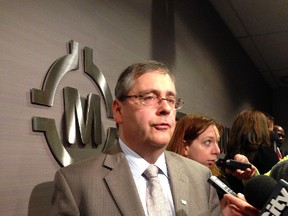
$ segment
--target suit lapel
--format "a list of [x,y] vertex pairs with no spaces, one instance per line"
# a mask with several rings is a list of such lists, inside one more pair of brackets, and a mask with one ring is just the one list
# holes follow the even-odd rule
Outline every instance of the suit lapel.
[[138,193],[135,183],[130,170],[129,165],[125,157],[118,144],[117,143],[109,153],[108,153],[103,165],[111,169],[111,171],[105,178],[108,187],[114,199],[122,214],[126,216],[136,216],[134,215],[145,216],[144,212]]
[[192,205],[190,204],[189,203],[189,192],[187,189],[188,182],[188,178],[180,163],[172,157],[171,156],[169,152],[166,152],[166,160],[168,169],[169,177],[172,193],[176,215],[185,215],[188,211],[188,205]]

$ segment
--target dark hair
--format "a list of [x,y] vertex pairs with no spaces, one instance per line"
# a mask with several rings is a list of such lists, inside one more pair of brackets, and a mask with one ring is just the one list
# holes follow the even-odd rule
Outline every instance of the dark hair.
[[124,70],[119,77],[115,88],[115,93],[114,91],[115,96],[118,100],[123,101],[124,97],[127,96],[128,93],[135,83],[136,79],[138,78],[145,73],[152,72],[156,70],[160,70],[164,74],[168,74],[171,78],[171,79],[174,83],[175,81],[174,77],[172,73],[165,64],[155,61],[148,61],[146,62],[136,63],[131,65]]

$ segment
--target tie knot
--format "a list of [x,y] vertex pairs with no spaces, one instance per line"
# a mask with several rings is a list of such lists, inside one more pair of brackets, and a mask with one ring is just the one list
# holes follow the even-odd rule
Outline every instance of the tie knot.
[[149,179],[155,177],[159,176],[158,175],[158,172],[159,170],[157,166],[153,165],[149,165],[149,167],[145,170],[143,174]]

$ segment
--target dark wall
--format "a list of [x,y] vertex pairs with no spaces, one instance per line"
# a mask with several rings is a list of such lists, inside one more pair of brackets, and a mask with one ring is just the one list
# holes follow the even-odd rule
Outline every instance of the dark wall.
[[[286,137],[288,136],[288,87],[286,87],[282,89],[276,89],[274,90],[273,105],[273,115],[275,118],[275,124],[282,126],[285,131]],[[282,147],[283,150],[287,152],[288,152],[288,138],[286,138],[283,146]]]

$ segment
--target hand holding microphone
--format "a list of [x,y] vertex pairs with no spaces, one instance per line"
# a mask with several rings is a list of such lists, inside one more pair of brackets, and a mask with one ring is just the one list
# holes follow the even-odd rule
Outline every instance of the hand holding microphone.
[[260,211],[256,208],[247,202],[244,195],[240,193],[238,193],[236,197],[230,194],[225,194],[223,198],[225,200],[227,207],[225,208],[229,209],[230,214],[225,212],[229,212],[226,210],[223,214],[223,216],[246,216],[258,216]]
[[234,159],[229,159],[225,160],[223,159],[219,159],[216,161],[216,165],[223,168],[227,174],[230,174],[235,177],[241,180],[248,180],[254,176],[255,176],[257,170],[255,166],[250,163],[247,157],[241,154],[236,154],[234,157]]
[[[288,161],[283,161],[272,168],[270,175],[274,177],[275,179],[269,176],[261,175],[255,177],[251,176],[249,178],[249,171],[251,175],[251,168],[246,168],[246,170],[237,169],[236,171],[232,172],[235,175],[240,175],[243,180],[243,176],[248,169],[248,178],[246,179],[252,178],[246,185],[244,189],[244,195],[238,193],[235,197],[235,193],[229,193],[230,187],[229,190],[225,186],[222,186],[226,189],[221,191],[227,191],[221,201],[222,209],[225,209],[222,214],[225,216],[269,216],[288,216],[288,184],[287,179]],[[249,163],[248,159],[244,156],[238,155],[233,158],[246,163]],[[252,164],[252,169],[255,168],[256,169]],[[219,182],[218,185],[222,185]]]
[[247,201],[256,208],[261,209],[261,211],[259,215],[264,216],[288,216],[288,184],[284,179],[280,179],[278,183],[273,178],[264,175],[260,175],[255,177],[248,182],[244,189],[244,193]]
[[222,211],[223,216],[258,216],[259,212],[259,210],[254,207],[247,202],[243,194],[237,194],[232,190],[224,183],[219,179],[215,176],[211,176],[208,180],[208,183],[212,185],[217,191],[224,195],[224,197],[220,200]]

